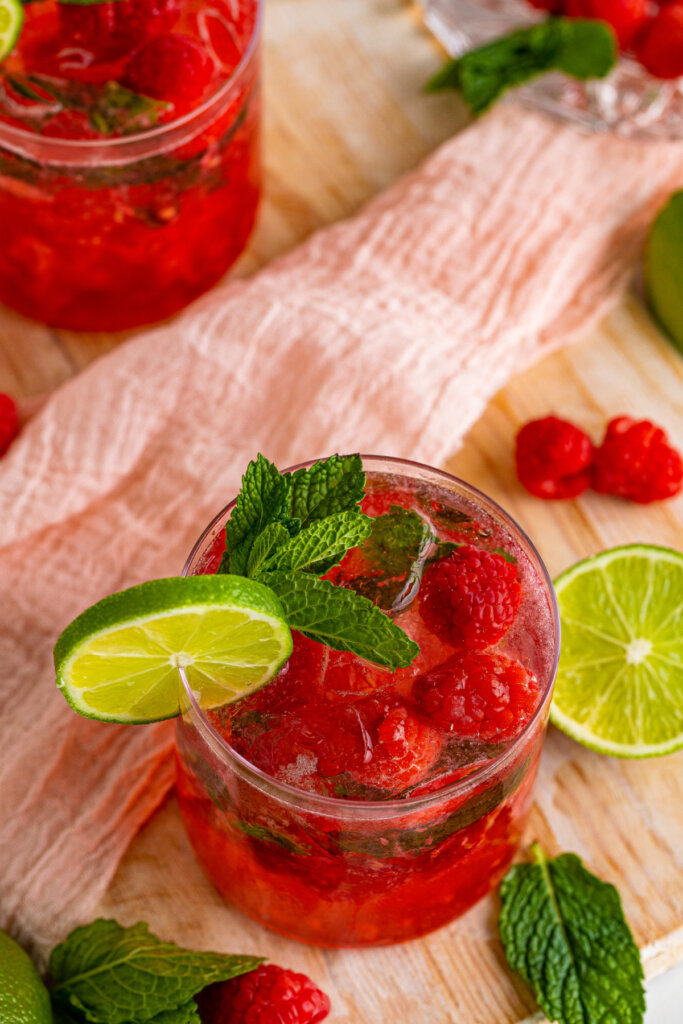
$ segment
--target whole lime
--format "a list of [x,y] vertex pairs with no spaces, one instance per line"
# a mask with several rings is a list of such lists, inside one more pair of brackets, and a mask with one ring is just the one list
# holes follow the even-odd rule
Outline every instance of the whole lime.
[[672,195],[653,223],[646,244],[644,267],[644,285],[649,306],[656,319],[675,345],[683,352],[683,190]]
[[30,958],[12,938],[4,932],[0,930],[0,1021],[4,1024],[52,1024],[53,1018],[48,991],[43,983],[37,970]]

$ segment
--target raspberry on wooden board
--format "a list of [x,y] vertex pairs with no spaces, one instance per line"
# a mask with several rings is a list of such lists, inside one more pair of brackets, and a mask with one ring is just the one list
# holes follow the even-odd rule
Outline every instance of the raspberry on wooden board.
[[330,1013],[330,999],[307,976],[272,964],[262,964],[254,970],[231,980],[209,986],[196,997],[202,1024],[317,1024]]
[[642,504],[663,500],[679,493],[683,485],[683,461],[679,453],[669,445],[666,433],[649,421],[637,421],[625,416],[612,419],[608,425],[604,441],[595,454],[592,485],[597,492],[614,495]]
[[593,454],[593,446],[587,434],[572,423],[552,415],[528,423],[517,433],[515,458],[518,478],[527,490],[534,495],[546,499],[563,499],[576,497],[590,486],[590,470]]
[[0,457],[7,451],[10,445],[19,432],[19,423],[18,412],[16,404],[11,396],[4,393],[0,393]]

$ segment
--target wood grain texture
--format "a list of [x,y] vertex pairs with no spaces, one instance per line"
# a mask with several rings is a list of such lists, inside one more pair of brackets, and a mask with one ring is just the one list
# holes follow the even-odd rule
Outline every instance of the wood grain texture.
[[[448,137],[465,119],[455,99],[423,96],[420,87],[439,62],[436,51],[403,0],[267,0],[266,193],[257,232],[235,273],[246,275],[299,241],[319,226],[347,215]],[[143,918],[162,935],[190,945],[261,954],[312,975],[331,995],[334,1006],[331,1024],[392,1024],[397,1020],[419,1020],[424,1024],[513,1024],[533,1014],[533,1000],[505,968],[495,929],[496,898],[486,899],[460,921],[420,941],[377,951],[323,951],[307,948],[265,931],[222,903],[191,854],[172,798],[134,842],[98,911],[127,923]],[[617,310],[593,337],[520,374],[495,399],[446,468],[468,479],[500,501],[533,537],[553,574],[579,558],[620,542],[647,541],[682,547],[683,498],[647,510],[594,495],[567,504],[545,504],[526,495],[515,482],[511,440],[522,421],[553,410],[576,420],[597,437],[606,419],[623,411],[663,422],[679,445],[683,444],[683,364],[634,300]],[[567,848],[578,852],[592,869],[618,885],[651,976],[683,958],[683,755],[652,762],[620,762],[590,753],[553,730],[548,738],[528,837],[539,839],[551,854]],[[50,390],[124,339],[50,331],[0,309],[0,389],[31,397]]]

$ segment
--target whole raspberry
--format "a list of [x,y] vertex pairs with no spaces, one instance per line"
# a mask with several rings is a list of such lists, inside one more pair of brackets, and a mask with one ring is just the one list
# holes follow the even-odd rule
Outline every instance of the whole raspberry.
[[610,494],[643,504],[666,499],[679,493],[683,485],[683,461],[679,453],[669,445],[666,433],[648,421],[636,421],[626,416],[613,419],[608,425],[604,441],[596,453],[593,471],[593,487],[597,492]]
[[653,76],[664,79],[672,79],[683,75],[683,2],[674,2],[661,6],[658,13],[645,28],[635,47],[635,53],[638,60]]
[[113,4],[116,9],[116,40],[129,51],[139,46],[143,41],[169,32],[179,18],[181,9],[181,0],[120,0]]
[[588,488],[590,481],[590,470],[593,454],[593,448],[590,438],[580,429],[567,421],[553,415],[527,423],[519,432],[516,441],[516,466],[518,478],[525,488],[535,496],[547,499],[562,499],[576,497]]
[[149,39],[128,61],[121,83],[131,90],[156,99],[174,103],[176,108],[189,106],[201,99],[213,77],[213,65],[202,45],[189,37],[178,34],[168,34]]
[[455,553],[434,563],[425,574],[419,596],[420,610],[426,624],[436,635],[454,645],[481,648],[494,644],[505,634],[513,622],[521,601],[522,591],[516,568],[497,553],[483,551],[470,545],[463,545]]
[[19,423],[17,407],[13,399],[8,394],[0,393],[0,456],[4,455],[7,450],[19,431]]
[[330,999],[305,975],[270,964],[265,964],[248,973],[231,980],[209,986],[196,997],[202,1024],[316,1024],[330,1013]]
[[650,8],[650,0],[566,0],[565,16],[601,20],[607,22],[613,29],[621,49],[628,49],[651,17]]
[[538,685],[534,677],[520,663],[497,652],[465,652],[452,657],[442,665],[419,677],[415,684],[413,696],[419,710],[431,724],[454,736],[463,738],[472,737],[489,742],[498,742],[511,739],[522,731],[533,715],[537,705]]
[[352,770],[353,777],[364,785],[383,789],[391,794],[396,794],[415,785],[422,780],[437,760],[441,751],[442,743],[441,736],[431,725],[421,720],[403,703],[393,696],[383,698],[375,697],[359,703],[355,708],[365,728],[368,740],[364,762]]

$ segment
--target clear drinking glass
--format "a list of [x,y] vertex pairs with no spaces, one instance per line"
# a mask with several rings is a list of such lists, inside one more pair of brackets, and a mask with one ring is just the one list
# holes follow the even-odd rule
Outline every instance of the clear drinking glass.
[[[587,131],[611,132],[630,137],[683,139],[683,80],[659,80],[654,78],[632,57],[623,53],[608,78],[580,82],[561,74],[547,74],[514,91],[513,95],[532,108],[540,109],[557,119]],[[535,9],[524,0],[419,0],[427,24],[452,56],[458,56],[475,45],[480,45],[508,32],[544,18],[547,13]]]
[[[450,533],[492,550],[504,550],[517,564],[524,595],[515,624],[499,647],[522,662],[539,680],[536,709],[511,743],[471,748],[459,765],[458,758],[409,794],[389,799],[349,799],[312,792],[271,777],[232,748],[221,731],[219,715],[201,709],[185,680],[181,698],[183,712],[177,723],[178,795],[183,820],[197,855],[222,895],[245,913],[282,934],[321,946],[360,946],[386,944],[414,938],[439,927],[464,912],[499,882],[514,856],[531,803],[559,653],[559,623],[553,589],[546,570],[529,539],[500,507],[464,482],[428,467],[391,458],[363,457],[371,500],[395,501],[401,495],[430,506]],[[190,554],[184,574],[215,572],[220,557],[224,527],[234,505],[228,505],[206,529]],[[404,614],[412,625],[403,627],[415,638],[423,639],[414,601]],[[411,669],[398,671],[395,678],[404,693],[412,683]],[[360,659],[341,655],[350,674]]]
[[[197,39],[205,39],[215,67],[211,94],[195,108],[148,128],[126,127],[109,135],[90,130],[95,116],[86,103],[105,103],[107,84],[55,78],[25,70],[21,46],[30,47],[33,36],[27,29],[19,39],[17,55],[0,68],[0,169],[0,300],[27,316],[57,327],[110,332],[160,320],[178,311],[217,282],[242,252],[254,223],[260,192],[260,34],[263,0],[184,0],[179,28],[191,21]],[[221,32],[227,32],[230,3],[249,7],[248,38],[240,43],[241,60],[229,70],[220,63]],[[63,6],[48,2],[33,5],[27,16],[46,20],[36,25],[34,35],[49,37],[53,7],[61,17]],[[56,90],[58,80],[65,107],[54,118],[43,88]],[[44,101],[26,99],[17,89],[38,91]],[[111,65],[111,75],[122,74],[124,56]],[[129,0],[118,0],[102,7],[122,8]]]

